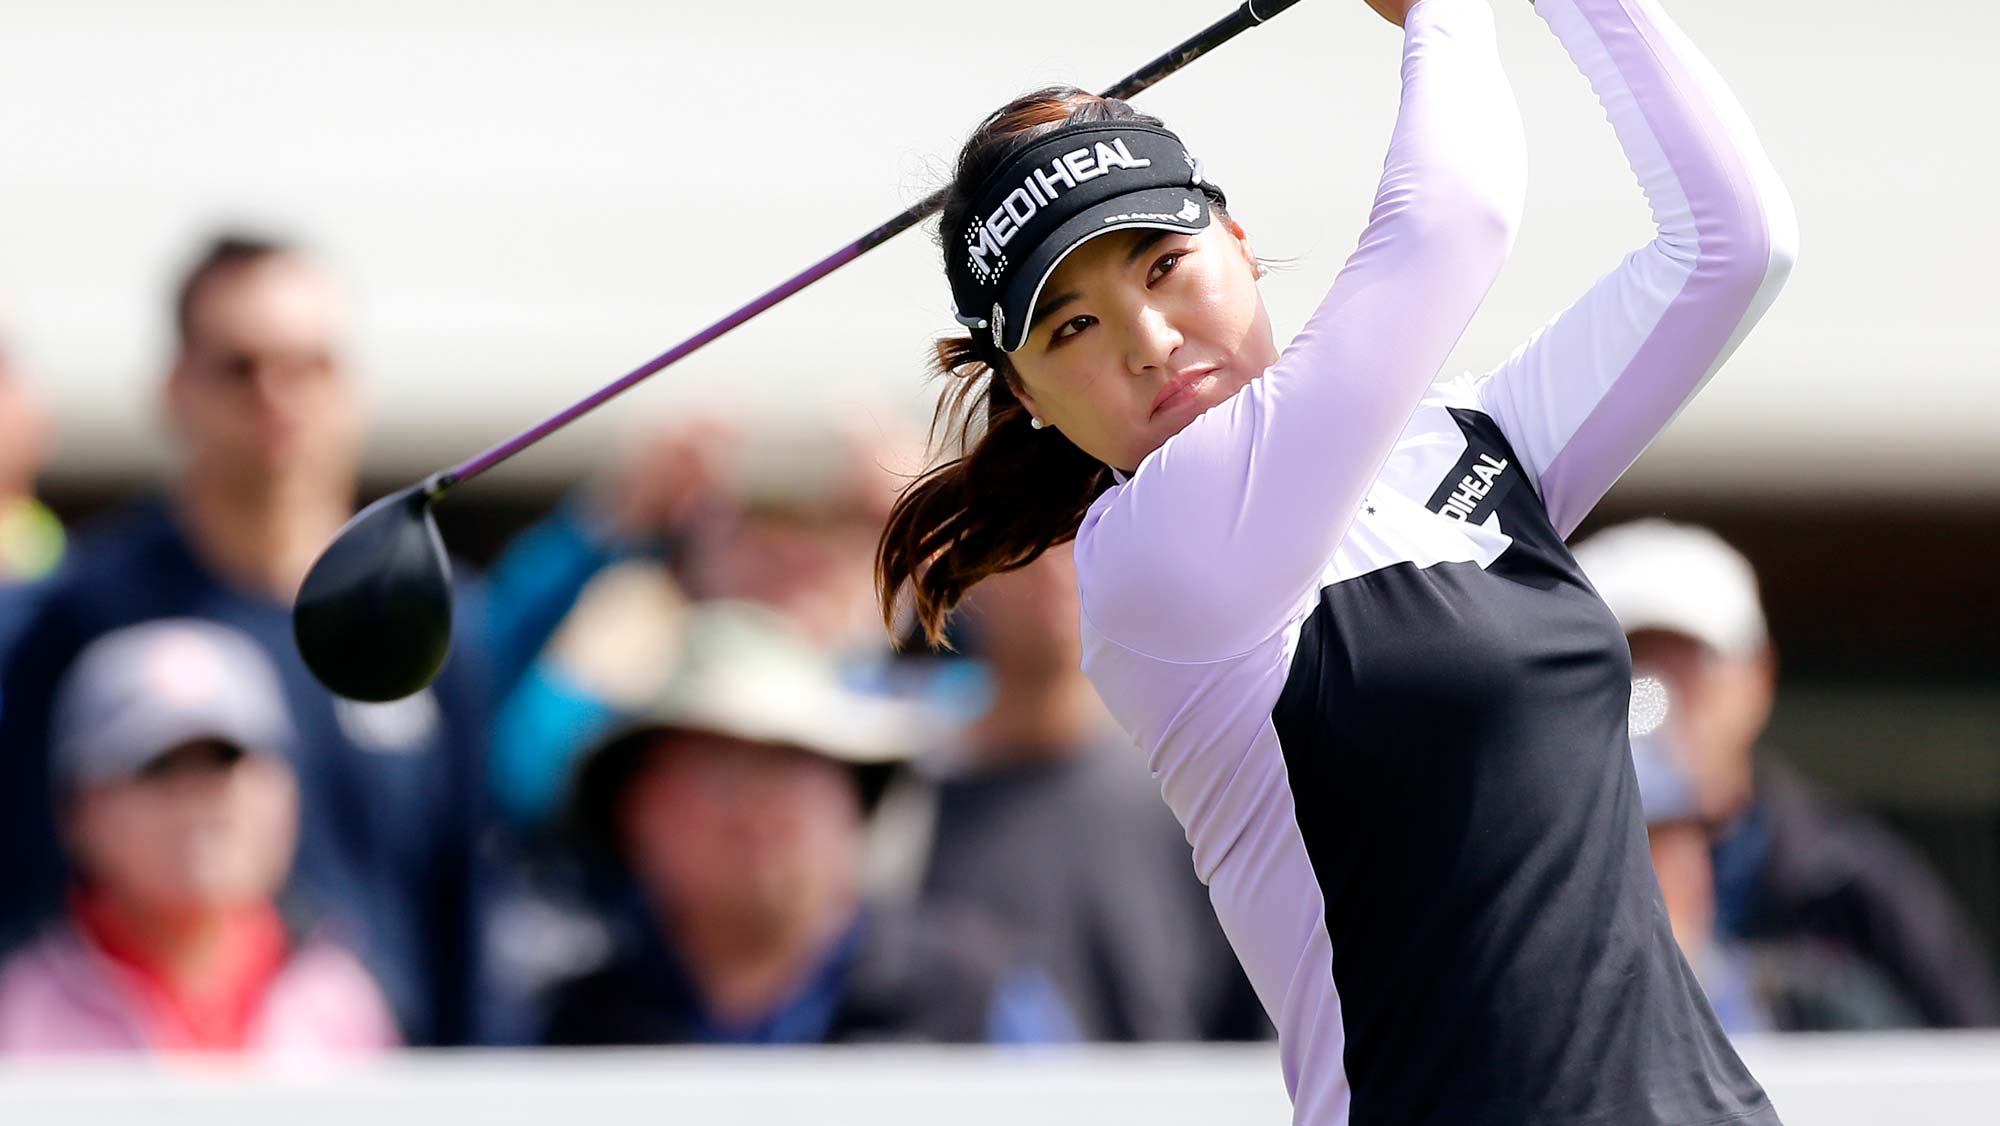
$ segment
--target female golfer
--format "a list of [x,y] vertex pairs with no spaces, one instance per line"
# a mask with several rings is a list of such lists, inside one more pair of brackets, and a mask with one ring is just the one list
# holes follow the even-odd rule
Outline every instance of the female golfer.
[[[891,516],[878,561],[886,604],[907,581],[932,638],[967,587],[1075,535],[1086,671],[1147,758],[1186,833],[1222,924],[1280,1032],[1284,1073],[1301,1123],[1610,1125],[1776,1123],[1767,1099],[1726,1042],[1675,945],[1649,863],[1628,750],[1629,657],[1617,624],[1579,573],[1562,540],[1757,322],[1789,270],[1795,231],[1788,201],[1728,90],[1654,0],[1540,0],[1537,8],[1595,89],[1650,203],[1658,233],[1494,371],[1433,386],[1431,382],[1505,261],[1524,192],[1521,124],[1498,60],[1488,0],[1368,0],[1404,30],[1401,108],[1369,226],[1329,293],[1286,351],[1275,349],[1244,233],[1176,136],[1121,104],[1062,89],[1026,96],[989,117],[964,149],[942,221],[948,280],[967,337],[940,344],[940,367],[958,378],[940,417],[985,407],[967,453],[914,482]],[[1272,160],[1313,144],[1312,115],[1302,112]]]

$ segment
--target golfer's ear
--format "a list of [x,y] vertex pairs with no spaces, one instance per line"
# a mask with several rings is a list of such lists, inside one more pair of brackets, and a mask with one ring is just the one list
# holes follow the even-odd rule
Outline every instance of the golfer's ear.
[[1225,228],[1236,240],[1239,250],[1254,273],[1262,276],[1262,268],[1255,255],[1246,231],[1234,217],[1226,214],[1223,216]]
[[1017,377],[1007,377],[1006,381],[1008,387],[1032,416],[1046,420],[1046,416],[1025,386],[1024,382]]

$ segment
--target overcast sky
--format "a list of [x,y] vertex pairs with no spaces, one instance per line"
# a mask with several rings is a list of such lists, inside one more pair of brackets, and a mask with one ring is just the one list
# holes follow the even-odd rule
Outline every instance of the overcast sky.
[[[0,320],[59,406],[66,472],[124,472],[147,459],[168,281],[205,230],[232,220],[299,236],[322,250],[354,294],[356,343],[374,402],[377,464],[420,470],[467,454],[617,375],[878,223],[934,186],[958,141],[983,112],[1018,90],[1053,80],[1103,85],[1225,12],[1216,0],[1018,0],[1004,7],[893,0],[697,5],[372,0],[311,13],[296,5],[82,2],[9,4],[0,66]],[[1771,490],[1822,482],[2000,490],[2000,412],[1994,396],[2000,161],[1990,140],[2000,6],[1961,0],[1905,10],[1860,0],[1669,0],[1672,11],[1740,93],[1800,206],[1801,266],[1771,317],[1639,470],[1645,480]],[[1353,0],[1309,0],[1143,96],[1203,157],[1263,254],[1298,261],[1265,283],[1281,335],[1299,325],[1359,233],[1394,107],[1397,34]],[[910,233],[654,382],[583,433],[533,456],[520,472],[571,473],[607,433],[699,399],[750,410],[916,412],[929,404],[920,366],[928,337],[952,326],[929,236]],[[1454,359],[1452,370],[1490,365],[1649,234],[1645,209],[1588,89],[1525,3],[1501,2],[1503,48],[1528,120],[1532,174],[1528,215],[1514,261]]]

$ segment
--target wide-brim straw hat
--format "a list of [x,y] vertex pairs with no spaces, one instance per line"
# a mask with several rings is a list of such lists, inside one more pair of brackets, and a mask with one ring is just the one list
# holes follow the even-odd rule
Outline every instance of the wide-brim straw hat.
[[716,735],[745,742],[790,748],[854,768],[866,808],[872,806],[896,766],[937,743],[943,734],[941,723],[929,710],[910,702],[859,691],[844,682],[839,664],[774,609],[746,602],[710,602],[691,608],[685,618],[678,661],[656,697],[631,713],[579,757],[571,786],[571,815],[579,830],[602,845],[610,845],[614,804],[640,764],[642,751],[675,733]]

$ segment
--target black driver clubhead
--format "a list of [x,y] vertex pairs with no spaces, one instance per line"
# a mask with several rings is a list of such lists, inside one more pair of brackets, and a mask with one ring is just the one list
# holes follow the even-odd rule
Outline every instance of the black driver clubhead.
[[329,691],[357,701],[381,702],[399,699],[421,690],[437,676],[450,649],[452,598],[449,563],[429,506],[435,494],[427,481],[381,498],[352,517],[315,562],[294,601],[294,639],[310,671]]

